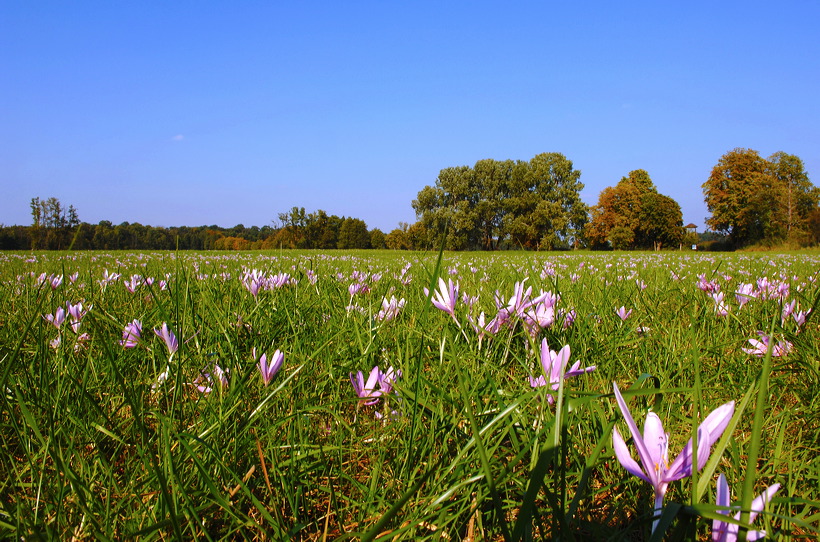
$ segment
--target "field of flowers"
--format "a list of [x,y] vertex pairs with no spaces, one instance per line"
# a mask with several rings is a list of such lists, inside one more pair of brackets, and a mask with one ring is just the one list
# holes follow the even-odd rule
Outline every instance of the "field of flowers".
[[0,537],[9,539],[372,540],[735,540],[765,536],[775,540],[815,540],[820,534],[820,330],[815,317],[820,290],[820,256],[813,254],[503,253],[287,252],[269,253],[0,253],[0,435]]

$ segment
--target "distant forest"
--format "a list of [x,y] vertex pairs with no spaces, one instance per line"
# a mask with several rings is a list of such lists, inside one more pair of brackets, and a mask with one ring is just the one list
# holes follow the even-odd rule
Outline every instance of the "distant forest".
[[369,230],[362,219],[329,215],[322,210],[306,214],[304,208],[293,208],[290,212],[279,214],[281,226],[246,227],[241,224],[226,229],[215,225],[192,227],[159,227],[126,222],[116,225],[104,220],[95,225],[80,221],[76,210],[71,206],[66,210],[57,198],[42,199],[35,198],[31,201],[33,225],[0,227],[0,249],[9,250],[254,250],[288,248],[349,249],[388,248],[387,242],[393,239],[376,229]]
[[706,250],[728,250],[747,247],[800,247],[820,244],[820,190],[811,183],[801,158],[780,151],[765,159],[752,149],[736,148],[722,156],[701,188],[710,216],[705,219],[710,231],[697,233],[694,224],[684,225],[681,208],[673,198],[659,193],[648,172],[640,169],[628,172],[618,183],[601,191],[597,205],[588,206],[580,200],[580,171],[561,153],[542,153],[527,161],[485,159],[471,166],[442,168],[434,185],[422,187],[412,204],[418,220],[412,224],[403,223],[388,233],[368,228],[363,219],[328,214],[323,210],[307,213],[302,206],[279,214],[272,226],[200,226],[158,227],[126,222],[116,225],[104,220],[95,225],[80,221],[77,210],[70,204],[67,209],[56,197],[31,199],[32,225],[0,226],[0,250],[176,250],[359,249],[427,250],[441,245],[450,250],[566,250],[585,247],[598,250],[677,249],[694,245]]

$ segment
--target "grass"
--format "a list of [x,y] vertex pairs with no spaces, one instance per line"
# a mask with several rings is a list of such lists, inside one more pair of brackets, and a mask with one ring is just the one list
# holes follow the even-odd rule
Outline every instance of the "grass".
[[[733,490],[732,502],[745,507],[770,483],[783,486],[753,524],[778,540],[817,539],[820,520],[820,422],[818,328],[811,313],[802,326],[781,314],[787,301],[817,312],[819,255],[758,253],[715,255],[665,253],[443,254],[375,252],[278,252],[272,253],[5,253],[0,256],[0,296],[6,309],[0,319],[0,444],[0,530],[6,538],[28,539],[357,540],[650,540],[653,519],[660,520],[654,539],[707,539],[717,512],[714,480],[723,472]],[[613,427],[630,436],[613,396],[613,381],[621,388],[639,427],[651,407],[669,434],[670,462],[710,411],[728,401],[736,401],[736,414],[705,468],[693,477],[670,484],[661,516],[653,517],[653,488],[625,471],[611,449]],[[484,311],[487,323],[497,314],[496,291],[505,306],[520,281],[538,292],[559,293],[556,322],[532,335],[518,318],[481,340],[470,321]],[[562,381],[550,405],[548,387],[532,388],[527,377],[541,374],[538,352],[543,338],[554,351],[570,344],[571,360],[596,371]],[[393,392],[366,406],[353,392],[349,374],[377,366],[402,371]],[[440,276],[458,281],[461,293],[476,298],[471,308],[460,298],[453,317],[431,305],[424,291]],[[290,274],[295,283],[251,293],[242,284],[243,269]],[[793,346],[785,357],[755,356],[743,351],[761,331]],[[266,388],[252,353],[285,352],[284,366]],[[69,317],[58,329],[42,316],[80,301],[87,310],[75,334]],[[740,306],[734,294],[741,283],[756,284],[766,276],[773,291]],[[729,313],[719,316],[715,301],[697,286],[700,276],[719,284]],[[136,318],[142,322],[142,338],[134,349],[120,346],[125,325]],[[378,320],[383,298],[407,300],[394,320]],[[152,330],[166,323],[180,341],[173,356]],[[135,275],[154,278],[131,292],[123,285]],[[122,276],[102,287],[103,269]],[[621,305],[634,312],[625,322],[614,314]],[[352,295],[349,285],[366,284],[370,292]],[[215,365],[227,372],[227,386],[220,384]],[[52,289],[50,275],[64,278]],[[563,326],[571,309],[575,321]]]

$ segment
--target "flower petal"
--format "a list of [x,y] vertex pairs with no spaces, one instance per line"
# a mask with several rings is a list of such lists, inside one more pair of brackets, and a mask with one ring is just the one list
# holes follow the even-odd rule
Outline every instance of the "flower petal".
[[[698,447],[697,470],[702,469],[709,457],[713,444],[719,439],[731,420],[734,413],[735,402],[731,401],[719,407],[710,413],[698,428]],[[691,475],[692,459],[692,439],[687,444],[670,466],[666,477],[668,481],[676,480]]]
[[[719,507],[725,507],[725,510],[717,510],[717,512],[726,515],[729,513],[730,497],[728,484],[724,475],[721,473],[717,481],[716,504]],[[728,524],[723,521],[715,519],[712,523],[712,536],[713,542],[722,542],[726,540],[728,531]]]
[[633,437],[634,442],[641,462],[648,480],[655,488],[659,487],[661,483],[657,473],[654,469],[654,465],[652,457],[636,424],[630,413],[625,401],[618,389],[617,384],[613,383],[616,400]]
[[640,466],[632,457],[624,440],[615,426],[613,433],[613,447],[616,457],[624,468],[630,473],[638,477],[647,482],[652,483],[644,473]]
[[643,439],[652,460],[652,466],[658,473],[663,472],[666,468],[668,460],[668,436],[664,431],[662,422],[655,412],[648,412],[645,422],[643,434]]
[[749,521],[752,522],[756,517],[758,513],[762,512],[767,502],[769,502],[773,496],[779,489],[781,487],[779,483],[770,486],[760,495],[754,499],[751,505],[751,511]]
[[567,344],[560,350],[554,358],[552,364],[552,373],[553,381],[557,381],[561,379],[563,375],[565,367],[569,360],[570,354],[570,346]]

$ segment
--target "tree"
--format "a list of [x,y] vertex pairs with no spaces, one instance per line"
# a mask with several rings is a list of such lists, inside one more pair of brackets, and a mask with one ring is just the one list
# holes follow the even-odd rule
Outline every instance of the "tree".
[[644,169],[630,171],[615,187],[607,187],[600,194],[598,204],[591,209],[591,218],[586,227],[586,238],[593,248],[611,247],[617,249],[651,248],[658,250],[664,245],[678,245],[682,240],[684,233],[682,214],[679,204],[669,197],[658,193],[656,188],[649,175]]
[[[587,208],[580,199],[579,193],[583,186],[579,181],[580,172],[573,169],[572,163],[559,153],[542,153],[527,162],[509,160],[499,161],[490,159],[477,161],[473,168],[466,166],[447,168],[440,171],[435,186],[424,186],[413,203],[420,227],[429,235],[447,233],[445,248],[452,250],[477,249],[493,250],[508,238],[513,245],[531,249],[544,248],[548,249],[573,245],[586,220]],[[436,240],[428,237],[427,244],[435,244]]]
[[755,241],[763,237],[769,217],[766,211],[767,205],[761,199],[765,196],[772,197],[771,180],[767,174],[767,162],[755,151],[750,149],[736,148],[721,157],[703,186],[705,201],[711,216],[706,218],[706,223],[712,230],[729,235],[732,242],[739,246]]
[[802,160],[797,156],[778,151],[768,158],[768,173],[774,179],[782,192],[780,199],[779,211],[776,215],[777,219],[785,233],[786,237],[800,236],[807,233],[808,228],[807,223],[810,213],[817,207],[820,190],[812,185],[806,172]]
[[278,217],[282,225],[282,229],[287,231],[281,237],[279,246],[285,246],[291,248],[301,247],[304,240],[304,229],[307,224],[307,218],[304,207],[300,207],[293,206],[289,212],[283,213],[279,213]]
[[31,229],[32,241],[32,248],[59,249],[68,246],[71,236],[72,230],[80,224],[79,218],[76,210],[71,204],[66,212],[58,198],[52,197],[42,201],[38,196],[31,199],[30,205],[32,216],[32,225]]
[[734,246],[743,246],[756,243],[778,243],[790,238],[807,237],[809,212],[817,206],[819,194],[817,189],[811,183],[801,161],[798,157],[781,152],[775,153],[767,160],[762,158],[756,150],[737,148],[721,156],[703,187],[704,198],[711,216],[706,218],[706,223],[713,231],[728,235]]
[[369,248],[370,236],[365,222],[361,219],[349,218],[345,218],[340,226],[337,246],[340,249],[364,249]]
[[500,237],[509,236],[513,245],[530,249],[545,249],[568,248],[575,244],[587,220],[588,208],[580,199],[580,190],[584,189],[580,179],[581,172],[573,169],[573,163],[560,153],[541,153],[527,162],[520,162],[513,168],[505,204],[507,211],[504,215],[504,225]]
[[391,250],[407,250],[411,248],[407,233],[407,224],[403,224],[399,228],[395,228],[385,236],[385,243],[387,248]]
[[370,247],[374,249],[385,249],[386,247],[385,235],[379,228],[375,228],[369,232],[370,240]]
[[636,234],[639,238],[636,244],[645,247],[650,244],[656,250],[660,250],[663,245],[670,246],[676,246],[682,243],[685,233],[680,205],[673,198],[654,192],[645,192],[641,198],[639,217],[639,225],[636,230]]

